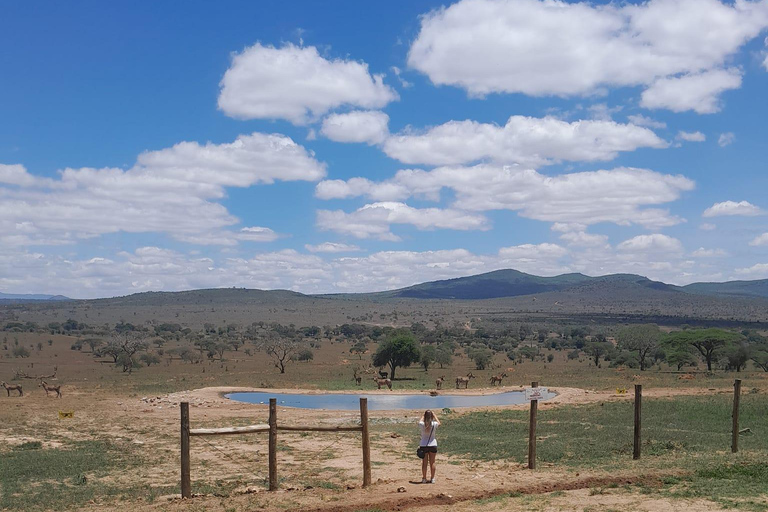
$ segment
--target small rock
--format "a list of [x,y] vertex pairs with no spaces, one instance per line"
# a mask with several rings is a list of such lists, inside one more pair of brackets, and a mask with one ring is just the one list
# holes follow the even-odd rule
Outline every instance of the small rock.
[[352,490],[357,488],[357,485],[353,484],[348,484],[346,487],[347,490]]
[[397,488],[397,492],[400,493],[404,493],[406,492],[406,488],[403,486],[401,486]]

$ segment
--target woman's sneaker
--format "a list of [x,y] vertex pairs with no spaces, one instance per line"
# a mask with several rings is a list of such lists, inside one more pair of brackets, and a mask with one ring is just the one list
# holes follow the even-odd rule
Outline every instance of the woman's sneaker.
[[429,483],[434,484],[436,483],[436,478],[433,477],[429,482]]
[[423,484],[429,483],[429,481],[425,478],[423,478],[421,482]]

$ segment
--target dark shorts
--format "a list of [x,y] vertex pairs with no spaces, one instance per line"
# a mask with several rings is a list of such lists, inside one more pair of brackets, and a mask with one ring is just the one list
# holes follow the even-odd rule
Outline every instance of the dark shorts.
[[421,447],[425,453],[437,453],[437,446],[423,446]]

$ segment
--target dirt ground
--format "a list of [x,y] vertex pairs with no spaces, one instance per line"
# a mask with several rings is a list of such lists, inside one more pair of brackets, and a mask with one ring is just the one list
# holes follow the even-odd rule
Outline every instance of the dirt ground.
[[[363,490],[360,435],[355,433],[280,433],[278,460],[280,490],[271,494],[264,487],[267,471],[266,439],[260,434],[245,436],[192,437],[192,475],[194,491],[201,482],[237,482],[229,496],[221,497],[213,490],[188,502],[167,494],[149,504],[138,496],[131,510],[231,510],[307,510],[349,512],[375,509],[406,510],[430,504],[430,510],[522,510],[563,511],[640,510],[644,511],[721,510],[711,502],[671,500],[644,495],[620,487],[629,484],[659,485],[662,478],[676,473],[645,473],[641,467],[623,473],[575,472],[541,464],[536,471],[505,460],[483,463],[438,455],[437,483],[420,485],[420,461],[412,454],[417,440],[388,432],[386,424],[416,424],[417,411],[370,411],[371,424],[377,426],[372,437],[373,485]],[[127,486],[139,482],[163,487],[177,484],[179,477],[179,401],[189,401],[192,428],[267,423],[268,405],[236,403],[222,396],[231,391],[266,391],[278,394],[281,390],[226,387],[214,387],[154,396],[109,396],[78,387],[68,387],[62,399],[47,398],[41,390],[16,399],[3,397],[0,412],[0,447],[38,440],[46,447],[55,447],[67,440],[109,439],[110,443],[128,445],[146,455],[151,464],[110,477]],[[294,409],[277,406],[279,423],[291,425],[354,425],[359,419],[359,412]],[[539,405],[542,410],[563,405],[611,400],[631,400],[633,396],[569,388],[551,388],[558,396]],[[694,387],[690,389],[650,389],[647,396],[667,396],[713,392]],[[85,510],[111,510],[114,504],[93,502]],[[451,391],[451,393],[484,394],[500,390]],[[58,411],[73,411],[73,419],[60,419]],[[523,493],[520,497],[508,496],[512,493]],[[391,391],[365,391],[373,394]]]

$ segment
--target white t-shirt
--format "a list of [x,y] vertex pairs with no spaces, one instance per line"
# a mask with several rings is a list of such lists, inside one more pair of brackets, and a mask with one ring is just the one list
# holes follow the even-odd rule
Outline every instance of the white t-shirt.
[[419,446],[437,446],[436,435],[436,431],[439,424],[435,421],[431,421],[431,426],[427,427],[423,421],[419,421],[419,425],[421,437],[420,444]]

